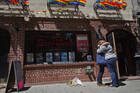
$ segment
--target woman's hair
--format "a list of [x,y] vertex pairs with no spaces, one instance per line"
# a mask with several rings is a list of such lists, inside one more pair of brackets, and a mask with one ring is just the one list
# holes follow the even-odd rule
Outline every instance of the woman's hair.
[[101,40],[96,44],[101,45],[106,42],[105,40]]
[[97,47],[98,45],[98,47],[102,45],[105,46],[110,44],[110,43],[104,40],[100,40],[98,43]]

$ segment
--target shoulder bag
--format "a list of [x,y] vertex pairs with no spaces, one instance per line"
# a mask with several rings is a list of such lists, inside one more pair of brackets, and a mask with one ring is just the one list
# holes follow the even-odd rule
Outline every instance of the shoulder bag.
[[104,54],[96,54],[96,64],[106,64],[107,62],[107,60],[105,60]]

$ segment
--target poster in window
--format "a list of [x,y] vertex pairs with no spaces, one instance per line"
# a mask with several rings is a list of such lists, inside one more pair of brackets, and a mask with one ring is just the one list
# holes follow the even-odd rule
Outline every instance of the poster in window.
[[61,55],[61,61],[63,62],[67,62],[68,61],[67,52],[62,52]]
[[91,55],[87,55],[87,61],[92,61],[92,56]]
[[27,53],[26,55],[26,59],[27,63],[33,63],[34,61],[34,54],[32,53]]
[[77,51],[82,52],[88,52],[89,50],[89,45],[88,38],[88,34],[78,34],[76,35],[76,39],[77,45],[76,43],[77,47]]
[[43,53],[36,53],[36,63],[43,63]]
[[75,60],[75,52],[69,52],[69,60],[70,62],[74,62]]
[[60,62],[60,53],[56,52],[54,54],[54,61],[56,62]]
[[51,52],[47,52],[46,55],[46,62],[53,62],[53,54]]

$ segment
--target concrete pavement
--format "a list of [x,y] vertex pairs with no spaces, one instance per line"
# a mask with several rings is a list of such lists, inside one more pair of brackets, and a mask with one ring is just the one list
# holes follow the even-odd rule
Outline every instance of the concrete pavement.
[[[14,91],[11,92],[14,93],[140,93],[140,80],[125,80],[127,81],[122,81],[121,84],[122,85],[117,88],[107,87],[109,86],[102,87],[96,86],[96,82],[83,82],[83,86],[72,86],[68,85],[65,83],[57,84],[53,84],[39,85],[28,87],[26,85],[26,89],[22,91],[18,92]],[[0,89],[0,93],[4,93],[4,89],[2,89],[1,91]],[[107,81],[106,83],[108,83]]]

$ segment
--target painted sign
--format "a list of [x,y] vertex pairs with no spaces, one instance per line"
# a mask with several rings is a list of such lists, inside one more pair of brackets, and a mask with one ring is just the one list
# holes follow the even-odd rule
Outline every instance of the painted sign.
[[82,52],[88,52],[89,50],[88,36],[87,34],[78,34],[77,36],[76,34],[76,39],[77,47],[77,51]]
[[46,62],[53,62],[53,56],[52,52],[47,52],[46,55]]
[[19,61],[13,61],[10,66],[9,74],[8,77],[7,86],[5,92],[6,93],[10,93],[14,87],[16,81],[17,92],[18,91],[19,91],[23,89],[24,87],[23,77],[23,73],[21,65],[21,62]]
[[61,61],[63,62],[67,62],[68,60],[67,52],[62,52],[61,55]]
[[75,52],[69,52],[69,60],[70,62],[74,62],[75,60]]

